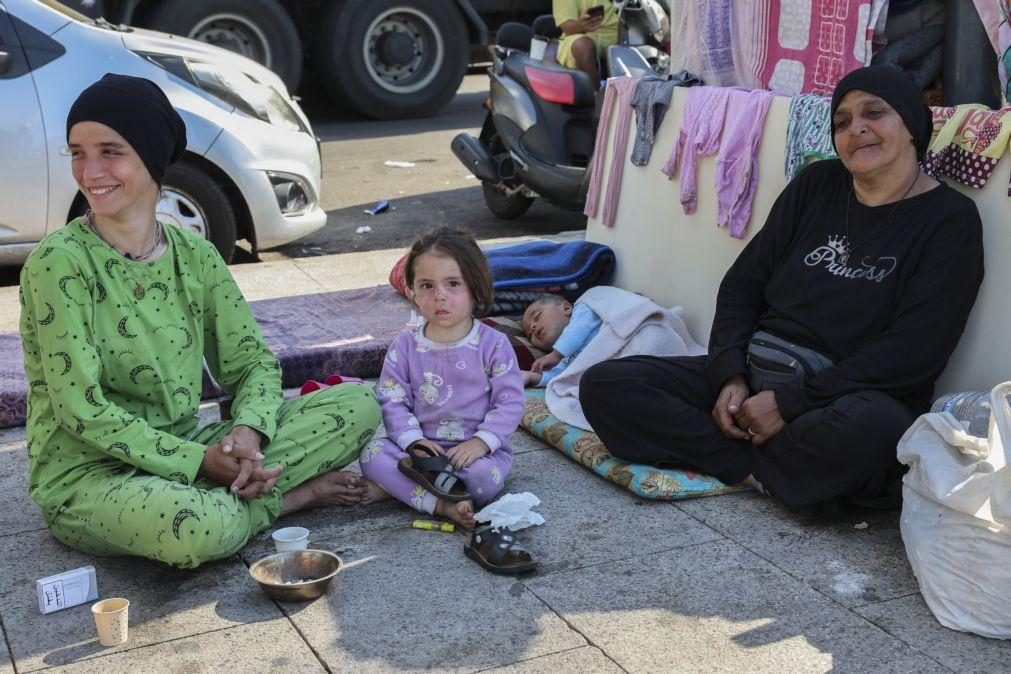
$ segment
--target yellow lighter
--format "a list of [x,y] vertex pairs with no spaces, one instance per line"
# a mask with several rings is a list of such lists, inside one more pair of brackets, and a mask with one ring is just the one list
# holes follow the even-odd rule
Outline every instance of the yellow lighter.
[[443,522],[432,520],[416,519],[412,521],[412,528],[451,533],[455,531],[455,524],[448,522]]

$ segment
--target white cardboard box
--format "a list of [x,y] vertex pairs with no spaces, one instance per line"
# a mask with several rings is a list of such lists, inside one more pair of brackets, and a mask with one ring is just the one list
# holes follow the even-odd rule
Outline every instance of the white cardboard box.
[[47,614],[98,599],[98,594],[96,574],[94,567],[89,566],[79,568],[37,580],[36,583],[40,613]]

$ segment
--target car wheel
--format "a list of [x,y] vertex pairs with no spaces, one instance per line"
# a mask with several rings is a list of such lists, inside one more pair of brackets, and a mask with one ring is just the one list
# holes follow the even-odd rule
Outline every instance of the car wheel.
[[452,3],[445,0],[346,0],[332,5],[325,16],[314,56],[317,73],[324,88],[335,101],[349,104],[362,114],[379,119],[405,118],[431,115],[443,107],[455,94],[465,73],[469,54],[469,35],[462,16]]
[[281,77],[289,91],[295,91],[301,77],[304,54],[301,41],[294,23],[282,6],[273,0],[203,0],[197,3],[190,0],[163,0],[145,22],[149,27],[198,40],[239,53],[268,67]]
[[237,231],[237,223],[235,211],[225,192],[212,177],[192,164],[181,162],[167,168],[156,210],[156,217],[162,223],[174,225],[211,241],[227,263],[231,261],[235,250]]

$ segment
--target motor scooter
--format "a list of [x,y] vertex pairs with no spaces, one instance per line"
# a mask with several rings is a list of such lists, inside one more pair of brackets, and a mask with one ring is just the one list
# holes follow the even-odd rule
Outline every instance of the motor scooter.
[[[509,220],[523,216],[537,196],[565,209],[581,211],[584,205],[603,89],[599,91],[586,73],[559,65],[548,58],[532,58],[531,41],[549,41],[561,34],[550,15],[539,17],[532,26],[513,22],[500,27],[492,50],[493,64],[489,69],[490,93],[485,105],[488,111],[478,138],[463,132],[452,140],[452,150],[459,160],[480,180],[486,205],[496,217]],[[604,76],[625,76],[666,75],[669,69],[669,6],[666,0],[613,0],[619,17],[619,43],[608,47],[602,68]]]

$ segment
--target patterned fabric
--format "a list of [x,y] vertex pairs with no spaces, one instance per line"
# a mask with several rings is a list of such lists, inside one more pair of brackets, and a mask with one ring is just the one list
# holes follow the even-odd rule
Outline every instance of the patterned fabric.
[[561,422],[550,413],[544,398],[544,389],[526,389],[526,403],[521,425],[532,434],[605,479],[621,486],[644,498],[656,500],[675,500],[741,491],[743,487],[729,487],[713,477],[694,472],[672,469],[663,469],[652,466],[631,463],[613,457],[602,444],[596,434]]
[[742,86],[750,89],[763,88],[790,95],[805,93],[830,95],[836,84],[846,73],[870,63],[872,38],[877,28],[883,26],[888,0],[691,0],[672,4],[672,69],[685,68],[696,74],[709,84],[723,86]]
[[1000,0],[1000,17],[998,29],[998,66],[1001,89],[1006,103],[1011,104],[1011,0]]
[[[949,177],[965,185],[978,189],[984,186],[1007,149],[1011,135],[1011,107],[993,111],[981,104],[966,104],[943,110],[933,110],[932,115],[936,133],[921,164],[925,172],[934,177],[941,175]],[[942,119],[944,123],[937,129]]]
[[792,98],[789,112],[785,172],[788,181],[793,179],[808,161],[833,158],[837,156],[832,144],[832,129],[830,112],[831,102],[830,98],[812,94],[801,94]]

